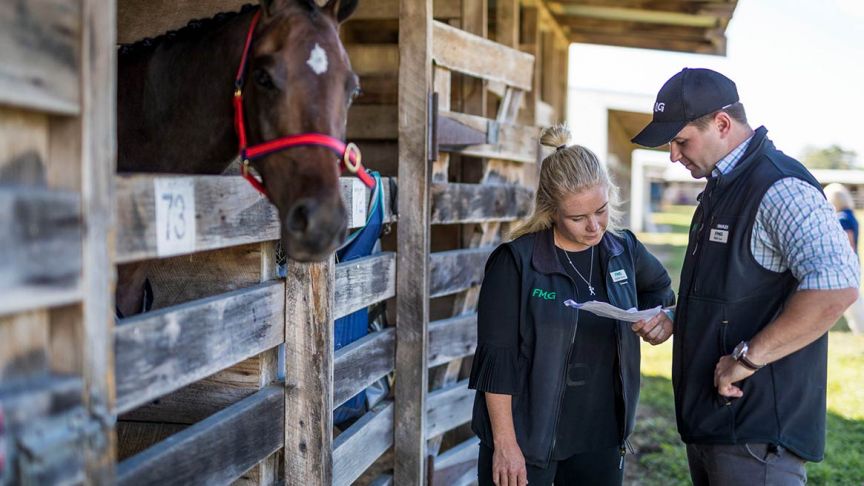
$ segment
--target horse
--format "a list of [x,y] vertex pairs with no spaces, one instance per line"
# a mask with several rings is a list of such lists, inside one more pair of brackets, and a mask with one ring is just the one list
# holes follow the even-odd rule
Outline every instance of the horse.
[[[238,13],[225,13],[203,21],[193,21],[182,29],[120,48],[118,56],[117,111],[118,172],[221,174],[239,153],[244,162],[244,175],[276,205],[281,223],[281,242],[287,257],[303,262],[326,260],[344,240],[347,232],[347,214],[339,193],[339,167],[331,150],[345,138],[348,108],[359,92],[359,82],[338,35],[339,26],[354,12],[358,0],[330,0],[322,7],[313,0],[261,0],[259,6],[246,6]],[[117,309],[120,316],[140,312],[144,304],[145,264],[130,264],[118,269]],[[328,142],[291,144],[255,159],[246,153],[259,145],[300,134],[320,136]],[[260,182],[246,171],[249,166],[261,176]],[[350,165],[347,151],[344,164]]]

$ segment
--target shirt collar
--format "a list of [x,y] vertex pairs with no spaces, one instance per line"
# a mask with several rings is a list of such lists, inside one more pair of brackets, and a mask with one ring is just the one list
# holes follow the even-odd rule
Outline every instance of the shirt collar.
[[753,134],[744,141],[718,162],[713,170],[712,169],[711,177],[715,177],[727,174],[733,170],[745,153],[750,142],[753,138]]

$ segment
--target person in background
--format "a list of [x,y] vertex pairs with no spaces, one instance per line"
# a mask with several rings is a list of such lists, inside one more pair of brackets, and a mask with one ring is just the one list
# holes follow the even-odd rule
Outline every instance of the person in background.
[[691,478],[695,485],[803,485],[806,481],[805,461],[822,461],[825,443],[828,331],[857,296],[861,269],[818,181],[797,161],[777,150],[763,127],[751,129],[733,80],[713,70],[685,68],[661,86],[654,105],[652,121],[632,141],[646,147],[669,146],[671,161],[681,163],[696,178],[708,178],[691,225],[674,318],[673,381],[678,430],[686,446]]
[[[562,126],[544,129],[540,142],[556,150],[542,161],[534,214],[511,234],[512,241],[500,245],[488,258],[478,304],[478,343],[468,386],[476,390],[472,428],[481,440],[477,476],[481,485],[605,485],[616,486],[622,483],[626,441],[633,428],[640,381],[640,342],[629,323],[603,318],[562,305],[565,300],[607,302],[624,309],[635,307],[645,309],[674,304],[671,280],[660,262],[628,231],[618,228],[617,191],[605,168],[591,151],[578,145],[566,146],[570,133]],[[671,336],[671,321],[662,311],[653,318],[636,324],[651,329],[643,338],[656,345]]]
[[[827,198],[835,208],[840,223],[847,235],[853,250],[857,255],[859,229],[858,222],[854,214],[854,202],[850,193],[844,185],[837,183],[833,183],[823,188]],[[864,333],[864,300],[859,291],[859,296],[853,305],[848,308],[843,314],[849,327],[853,334],[859,334]]]

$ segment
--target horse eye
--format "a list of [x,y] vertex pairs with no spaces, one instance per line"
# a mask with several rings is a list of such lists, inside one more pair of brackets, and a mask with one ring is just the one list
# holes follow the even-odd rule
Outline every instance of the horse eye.
[[271,77],[266,70],[261,68],[258,68],[253,71],[253,79],[256,84],[266,89],[271,90],[276,88]]

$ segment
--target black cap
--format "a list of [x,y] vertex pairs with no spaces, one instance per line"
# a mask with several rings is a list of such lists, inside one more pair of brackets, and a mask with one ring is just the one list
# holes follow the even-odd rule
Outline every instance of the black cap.
[[676,136],[689,122],[738,102],[739,98],[735,83],[725,76],[712,70],[684,68],[665,83],[659,91],[653,109],[653,121],[630,141],[637,144],[648,147],[656,147],[666,144]]

